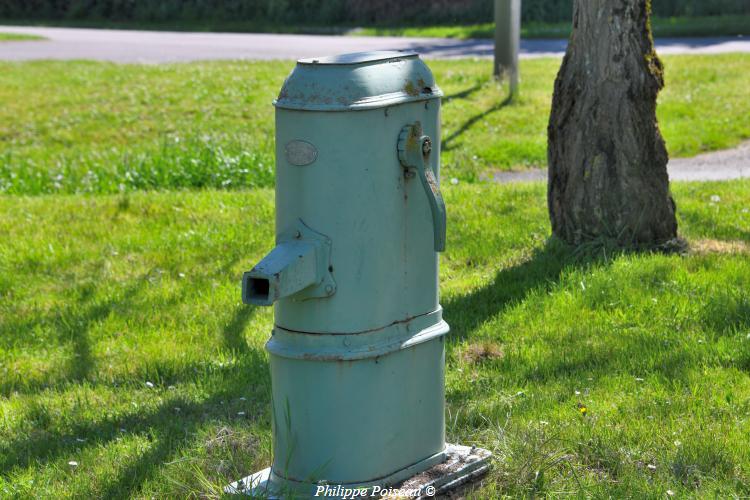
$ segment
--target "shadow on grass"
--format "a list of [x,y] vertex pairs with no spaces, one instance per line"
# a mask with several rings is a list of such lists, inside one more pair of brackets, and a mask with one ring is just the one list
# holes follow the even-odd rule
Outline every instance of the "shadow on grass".
[[518,265],[500,270],[492,282],[466,295],[452,298],[443,304],[444,316],[451,326],[451,338],[459,341],[464,339],[481,324],[503,312],[507,308],[523,300],[529,292],[540,287],[549,288],[557,282],[564,268],[571,265],[586,265],[595,261],[592,259],[577,259],[573,248],[555,239],[549,239],[545,246],[534,251],[530,259]]
[[[68,311],[60,315],[61,330],[60,336],[64,338],[70,338],[73,346],[73,355],[69,361],[64,378],[65,382],[78,382],[87,378],[94,366],[94,361],[92,357],[89,337],[91,328],[99,322],[104,320],[119,307],[125,307],[129,305],[146,283],[146,277],[142,276],[127,286],[122,293],[101,303],[96,303],[88,307],[81,313],[73,315]],[[93,288],[81,297],[80,304],[84,305],[87,299],[94,293]]]
[[511,97],[509,96],[500,102],[494,105],[486,110],[471,117],[458,127],[459,128],[442,141],[442,149],[445,151],[449,151],[456,148],[453,142],[462,135],[475,124],[489,115],[502,109],[511,103]]
[[[270,419],[268,415],[270,408],[270,378],[265,357],[261,351],[251,350],[246,353],[246,363],[243,367],[241,376],[236,369],[223,374],[209,398],[200,403],[188,401],[176,401],[181,413],[175,415],[173,402],[162,404],[145,422],[135,422],[143,431],[156,434],[157,443],[117,474],[117,478],[108,484],[102,492],[96,492],[103,498],[131,498],[148,479],[152,478],[163,464],[176,457],[179,453],[180,449],[194,441],[194,435],[204,423],[218,419],[227,422],[237,418],[236,413],[229,409],[228,400],[239,397],[246,393],[248,386],[264,387],[269,389],[252,395],[253,411],[247,412],[245,418],[262,423],[270,429]],[[247,374],[256,374],[249,378]]]
[[[128,459],[122,469],[107,477],[113,478],[99,490],[90,492],[92,496],[104,498],[128,498],[158,472],[163,465],[193,441],[197,432],[207,423],[220,421],[229,422],[238,418],[238,409],[245,413],[243,418],[256,422],[262,427],[270,427],[270,381],[265,354],[262,350],[249,348],[243,332],[258,309],[240,304],[228,314],[224,328],[220,330],[220,343],[234,353],[235,363],[225,366],[200,362],[177,365],[173,363],[149,362],[139,368],[137,373],[130,372],[113,379],[102,380],[96,377],[96,365],[91,346],[90,331],[112,314],[128,310],[149,281],[148,273],[133,280],[107,298],[96,301],[98,287],[90,283],[73,292],[76,297],[70,305],[22,322],[5,324],[3,330],[28,332],[40,327],[53,331],[61,342],[72,344],[73,356],[63,367],[64,376],[53,381],[43,378],[18,386],[18,381],[0,380],[0,394],[34,395],[46,389],[69,390],[74,391],[83,384],[91,388],[102,386],[128,389],[144,387],[143,380],[154,380],[158,387],[195,382],[206,388],[199,397],[195,398],[157,389],[142,388],[164,401],[150,409],[133,409],[122,414],[108,415],[102,411],[101,418],[84,417],[81,422],[57,430],[56,418],[43,403],[31,399],[23,417],[34,422],[33,431],[5,440],[0,449],[0,470],[21,469],[79,456],[82,450],[101,446],[105,447],[119,438],[136,435],[148,439],[150,446],[141,454]],[[229,259],[221,268],[225,272],[234,265],[241,255]],[[175,297],[174,304],[180,303],[181,298]]]
[[138,277],[127,285],[122,291],[100,302],[92,301],[97,288],[89,284],[82,286],[75,304],[62,309],[55,310],[48,316],[40,315],[32,320],[21,323],[4,325],[7,331],[29,332],[37,328],[49,328],[56,332],[56,336],[60,341],[72,344],[72,355],[63,369],[63,373],[52,383],[39,379],[20,386],[12,379],[7,379],[0,382],[0,395],[8,395],[12,392],[23,394],[34,394],[46,389],[80,382],[88,379],[95,366],[95,361],[91,353],[90,331],[98,323],[120,310],[130,307],[135,299],[148,282],[148,274]]
[[[61,343],[70,343],[72,347],[72,356],[52,385],[45,380],[38,380],[19,386],[15,380],[6,378],[0,382],[0,395],[7,396],[12,392],[27,394],[33,394],[53,386],[60,386],[80,382],[89,378],[95,364],[91,351],[90,332],[92,328],[118,310],[129,307],[134,299],[143,288],[148,280],[146,275],[137,278],[126,286],[122,291],[102,301],[95,301],[96,287],[90,284],[80,286],[78,299],[71,305],[64,308],[55,309],[48,315],[39,315],[31,320],[19,322],[9,321],[2,326],[4,340],[16,345],[25,340],[27,334],[37,328],[50,329]],[[12,334],[21,334],[20,338]]]
[[736,224],[732,224],[724,221],[719,222],[720,218],[707,214],[702,210],[680,207],[678,204],[678,214],[680,223],[690,227],[691,233],[707,238],[725,240],[740,240],[746,242],[750,242],[750,231],[743,228]]
[[244,353],[248,351],[248,345],[244,335],[245,328],[255,314],[257,308],[254,306],[240,304],[235,309],[233,317],[223,330],[223,341],[226,348],[234,352]]
[[[127,497],[155,473],[157,469],[181,447],[189,443],[202,424],[220,419],[226,421],[238,418],[236,410],[231,403],[240,404],[249,419],[270,427],[270,419],[266,422],[270,405],[270,378],[264,353],[260,350],[248,349],[237,364],[216,371],[206,378],[205,387],[211,388],[208,395],[199,402],[182,396],[168,397],[169,393],[160,392],[165,400],[151,411],[135,409],[128,413],[94,422],[84,422],[77,424],[68,432],[37,430],[29,436],[8,440],[7,444],[0,448],[0,470],[7,471],[15,467],[26,467],[50,462],[61,457],[75,456],[83,449],[96,446],[104,446],[121,436],[144,435],[154,443],[146,452],[117,474],[116,479],[106,487],[105,492],[95,495],[104,498]],[[187,366],[184,370],[191,372],[199,368]],[[246,401],[238,402],[239,396],[246,396]],[[247,394],[250,387],[255,388],[255,393]],[[80,439],[87,440],[81,444]]]
[[443,104],[448,104],[455,100],[464,99],[468,97],[482,88],[483,84],[479,83],[473,86],[463,90],[450,95],[446,95],[443,99]]
[[597,343],[587,342],[591,338],[582,331],[579,335],[567,339],[567,346],[554,353],[543,362],[529,363],[517,357],[510,358],[502,366],[501,371],[513,376],[514,379],[526,382],[542,382],[571,380],[581,385],[590,377],[596,378],[617,373],[642,370],[648,373],[656,373],[669,380],[685,382],[692,368],[699,360],[696,354],[676,346],[665,345],[662,339],[637,334],[633,335],[629,334],[620,335],[618,339],[619,345],[613,345],[609,338]]
[[[687,387],[705,353],[683,344],[682,334],[662,324],[657,328],[642,320],[634,322],[592,314],[608,310],[608,299],[588,296],[571,306],[570,314],[581,313],[581,322],[567,323],[563,331],[554,332],[554,324],[535,333],[541,337],[524,339],[529,351],[522,353],[515,350],[469,363],[488,363],[492,365],[493,376],[507,386],[523,386],[529,383],[586,384],[588,380],[620,373],[642,376],[651,374]],[[596,247],[576,250],[552,239],[525,262],[499,271],[490,283],[466,295],[452,298],[444,304],[444,317],[451,326],[449,352],[470,342],[487,340],[472,338],[472,334],[486,322],[496,319],[511,307],[521,303],[534,291],[548,292],[553,289],[567,270],[596,267],[598,272],[608,273],[609,265],[619,257],[637,252],[630,250]],[[702,324],[717,335],[731,335],[745,331],[750,323],[750,303],[741,292],[716,293],[703,299]],[[666,261],[659,265],[647,266],[642,273],[633,272],[615,279],[631,279],[627,286],[641,287],[645,290],[657,289],[659,283],[668,283],[673,279],[671,271],[682,267],[681,257],[676,261]],[[453,406],[477,398],[477,386],[467,385],[451,390],[446,397]],[[741,356],[728,362],[739,369],[747,369],[749,358]],[[503,342],[503,332],[492,331],[490,340]],[[654,254],[676,254],[668,250]],[[567,288],[554,293],[568,293]],[[666,318],[653,318],[663,323]]]
[[[77,291],[77,300],[64,308],[54,309],[47,315],[39,315],[30,320],[16,321],[11,318],[7,321],[0,322],[0,346],[3,342],[16,346],[23,342],[30,342],[33,338],[27,334],[37,328],[54,330],[58,340],[72,344],[72,356],[65,364],[61,374],[53,373],[20,384],[18,380],[7,378],[0,380],[0,396],[8,396],[12,393],[25,394],[36,394],[47,389],[57,389],[85,381],[93,386],[128,383],[134,379],[154,378],[177,383],[189,375],[165,365],[151,363],[138,373],[125,376],[121,379],[109,379],[105,382],[90,376],[95,372],[96,362],[91,350],[90,332],[98,323],[119,312],[127,312],[155,274],[154,269],[135,278],[110,297],[98,302],[94,300],[98,288],[90,283],[81,285]],[[257,308],[241,304],[236,307],[231,318],[222,331],[222,342],[225,348],[235,353],[244,353],[249,350],[243,331],[254,315]],[[226,276],[237,262],[247,256],[238,252],[221,265],[217,275]],[[181,299],[175,296],[163,306],[179,305]]]

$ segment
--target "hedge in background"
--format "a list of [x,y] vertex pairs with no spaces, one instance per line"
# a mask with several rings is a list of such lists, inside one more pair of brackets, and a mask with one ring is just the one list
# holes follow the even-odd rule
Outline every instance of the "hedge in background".
[[[403,24],[477,23],[490,21],[492,17],[493,0],[411,0],[407,3],[400,0],[1,0],[0,5],[0,18],[26,20],[92,21],[169,23],[184,22],[193,23],[243,21],[262,23],[321,25],[337,23],[362,25]],[[683,16],[707,16],[723,14],[750,14],[750,0],[652,0],[654,13],[660,17]],[[557,22],[571,20],[572,0],[523,0],[522,7],[524,22]]]

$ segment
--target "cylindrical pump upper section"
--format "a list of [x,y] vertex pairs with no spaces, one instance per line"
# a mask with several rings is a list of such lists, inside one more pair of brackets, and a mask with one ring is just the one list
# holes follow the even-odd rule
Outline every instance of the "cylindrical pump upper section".
[[287,79],[276,103],[276,240],[285,241],[301,221],[305,227],[330,241],[330,266],[325,270],[335,290],[331,295],[303,293],[283,298],[276,302],[275,322],[280,327],[295,332],[345,334],[373,331],[438,310],[438,258],[434,241],[435,228],[429,198],[419,177],[405,168],[399,158],[398,144],[404,128],[419,123],[422,135],[431,139],[431,151],[425,161],[433,174],[438,177],[440,152],[440,92],[430,71],[415,53],[372,52],[327,58],[301,60]]
[[293,71],[286,80],[274,105],[278,108],[312,111],[347,111],[371,109],[442,97],[442,93],[435,83],[432,73],[415,52],[373,51],[318,58],[301,59]]

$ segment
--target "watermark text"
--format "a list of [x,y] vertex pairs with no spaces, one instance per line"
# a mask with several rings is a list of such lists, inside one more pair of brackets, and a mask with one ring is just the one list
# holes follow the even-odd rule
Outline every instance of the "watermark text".
[[397,498],[410,498],[431,497],[435,495],[435,487],[430,485],[416,488],[394,488],[378,486],[374,486],[369,488],[359,488],[347,487],[339,485],[317,485],[315,495],[317,497],[331,497],[340,498],[345,500],[361,498],[378,498],[382,497]]

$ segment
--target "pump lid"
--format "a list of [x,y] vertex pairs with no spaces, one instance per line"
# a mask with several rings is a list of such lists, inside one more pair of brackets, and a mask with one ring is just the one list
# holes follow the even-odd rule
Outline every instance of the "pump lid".
[[374,109],[409,102],[440,98],[443,94],[436,84],[432,73],[416,52],[388,51],[373,51],[314,58],[300,59],[292,72],[287,78],[274,105],[278,108],[315,111],[341,111]]

